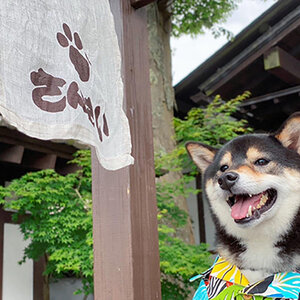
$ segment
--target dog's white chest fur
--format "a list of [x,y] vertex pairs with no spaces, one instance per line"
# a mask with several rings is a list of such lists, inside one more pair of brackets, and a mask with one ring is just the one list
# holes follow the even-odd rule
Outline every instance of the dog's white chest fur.
[[241,239],[240,242],[244,249],[239,255],[234,258],[228,248],[224,244],[218,249],[221,256],[230,261],[241,269],[242,272],[251,283],[261,280],[281,270],[292,270],[294,264],[295,264],[294,260],[289,261],[285,261],[280,252],[280,248],[276,247],[277,235],[273,234],[269,231],[269,234],[263,231],[251,231]]
[[278,253],[279,249],[274,246],[272,241],[267,237],[264,239],[259,239],[246,241],[245,244],[246,251],[245,251],[240,255],[240,259],[242,262],[241,271],[251,283],[260,280],[261,280],[270,275],[282,264],[282,262]]
[[274,247],[274,242],[268,237],[263,238],[265,239],[260,238],[252,239],[245,242],[245,246],[246,250],[240,256],[242,263],[243,267],[255,269],[263,269],[270,270],[274,268],[280,264],[280,258],[278,255],[278,248]]

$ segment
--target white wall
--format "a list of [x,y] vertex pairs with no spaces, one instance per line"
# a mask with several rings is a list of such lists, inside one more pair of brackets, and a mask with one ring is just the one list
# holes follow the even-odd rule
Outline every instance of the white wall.
[[[2,300],[33,300],[33,260],[27,260],[25,264],[19,265],[18,262],[23,258],[23,250],[30,241],[24,241],[18,225],[14,224],[4,224],[4,241],[3,264],[3,285]],[[81,280],[66,278],[50,284],[50,300],[82,300],[84,296],[83,294],[79,295],[73,295],[74,291],[81,287]],[[91,294],[87,300],[93,300],[93,296]]]
[[3,264],[3,285],[2,300],[33,300],[33,261],[25,261],[27,262],[19,266],[18,261],[22,260],[23,254],[23,250],[29,242],[24,241],[18,225],[14,224],[4,224],[4,241]]
[[206,243],[209,244],[209,249],[211,250],[215,250],[215,227],[211,214],[208,201],[205,199],[203,199],[204,213],[205,230],[206,236]]
[[[81,300],[85,297],[84,296],[83,294],[77,295],[73,295],[74,291],[82,287],[80,279],[65,278],[50,284],[50,300]],[[93,295],[88,295],[90,296],[86,299],[89,300],[93,300]]]
[[[211,215],[209,207],[207,200],[203,199],[204,215],[205,229],[206,239],[206,243],[209,244],[209,249],[212,249],[211,250],[215,248],[215,226],[213,221]],[[198,207],[197,196],[191,194],[187,199],[187,203],[190,217],[192,221],[192,227],[195,239],[196,244],[200,244],[199,231],[199,224]],[[194,181],[190,183],[188,187],[191,187],[196,188],[196,181]]]

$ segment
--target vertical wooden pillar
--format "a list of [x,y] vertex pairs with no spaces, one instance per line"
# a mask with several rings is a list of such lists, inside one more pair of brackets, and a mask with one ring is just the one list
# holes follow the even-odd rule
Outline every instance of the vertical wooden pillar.
[[[114,15],[123,57],[123,74],[125,89],[125,109],[130,124],[132,139],[133,153],[135,164],[117,171],[107,171],[99,165],[94,150],[92,154],[94,239],[95,300],[161,300],[157,221],[157,212],[155,192],[155,182],[153,150],[151,100],[150,91],[148,57],[148,38],[145,9],[133,10],[129,0],[111,0],[111,5],[114,11]],[[118,15],[122,16],[120,25]]]
[[[198,192],[197,197],[198,214],[199,232],[199,239],[200,243],[206,243],[206,239],[205,220],[204,207],[202,193],[200,192]],[[196,187],[197,189],[201,189],[202,187],[202,183],[201,174],[198,174],[196,177]]]
[[[44,257],[41,257],[38,261],[34,261],[34,266],[33,270],[34,274],[33,279],[34,280],[33,285],[33,300],[40,300],[44,299],[44,295],[49,292],[50,288],[45,281],[45,277],[43,275],[44,270],[45,272],[46,266],[46,262]],[[45,290],[49,288],[49,290],[47,291]]]

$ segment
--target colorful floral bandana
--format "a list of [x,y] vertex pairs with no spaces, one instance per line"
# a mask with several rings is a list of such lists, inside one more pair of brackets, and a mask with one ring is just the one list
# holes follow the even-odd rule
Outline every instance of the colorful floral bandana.
[[270,276],[260,281],[250,284],[246,277],[240,271],[237,266],[232,265],[222,258],[218,257],[211,268],[205,272],[191,279],[193,281],[199,278],[202,278],[201,282],[192,300],[262,300],[287,299],[285,300],[300,299],[300,273],[298,272],[279,273]]

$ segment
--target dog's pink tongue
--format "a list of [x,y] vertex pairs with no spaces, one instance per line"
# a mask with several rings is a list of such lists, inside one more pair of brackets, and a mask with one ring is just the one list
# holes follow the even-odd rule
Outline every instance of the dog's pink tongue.
[[259,202],[262,194],[258,194],[251,197],[240,196],[236,196],[236,203],[232,206],[231,211],[231,215],[233,219],[241,219],[246,218],[250,205],[253,207],[255,207]]

